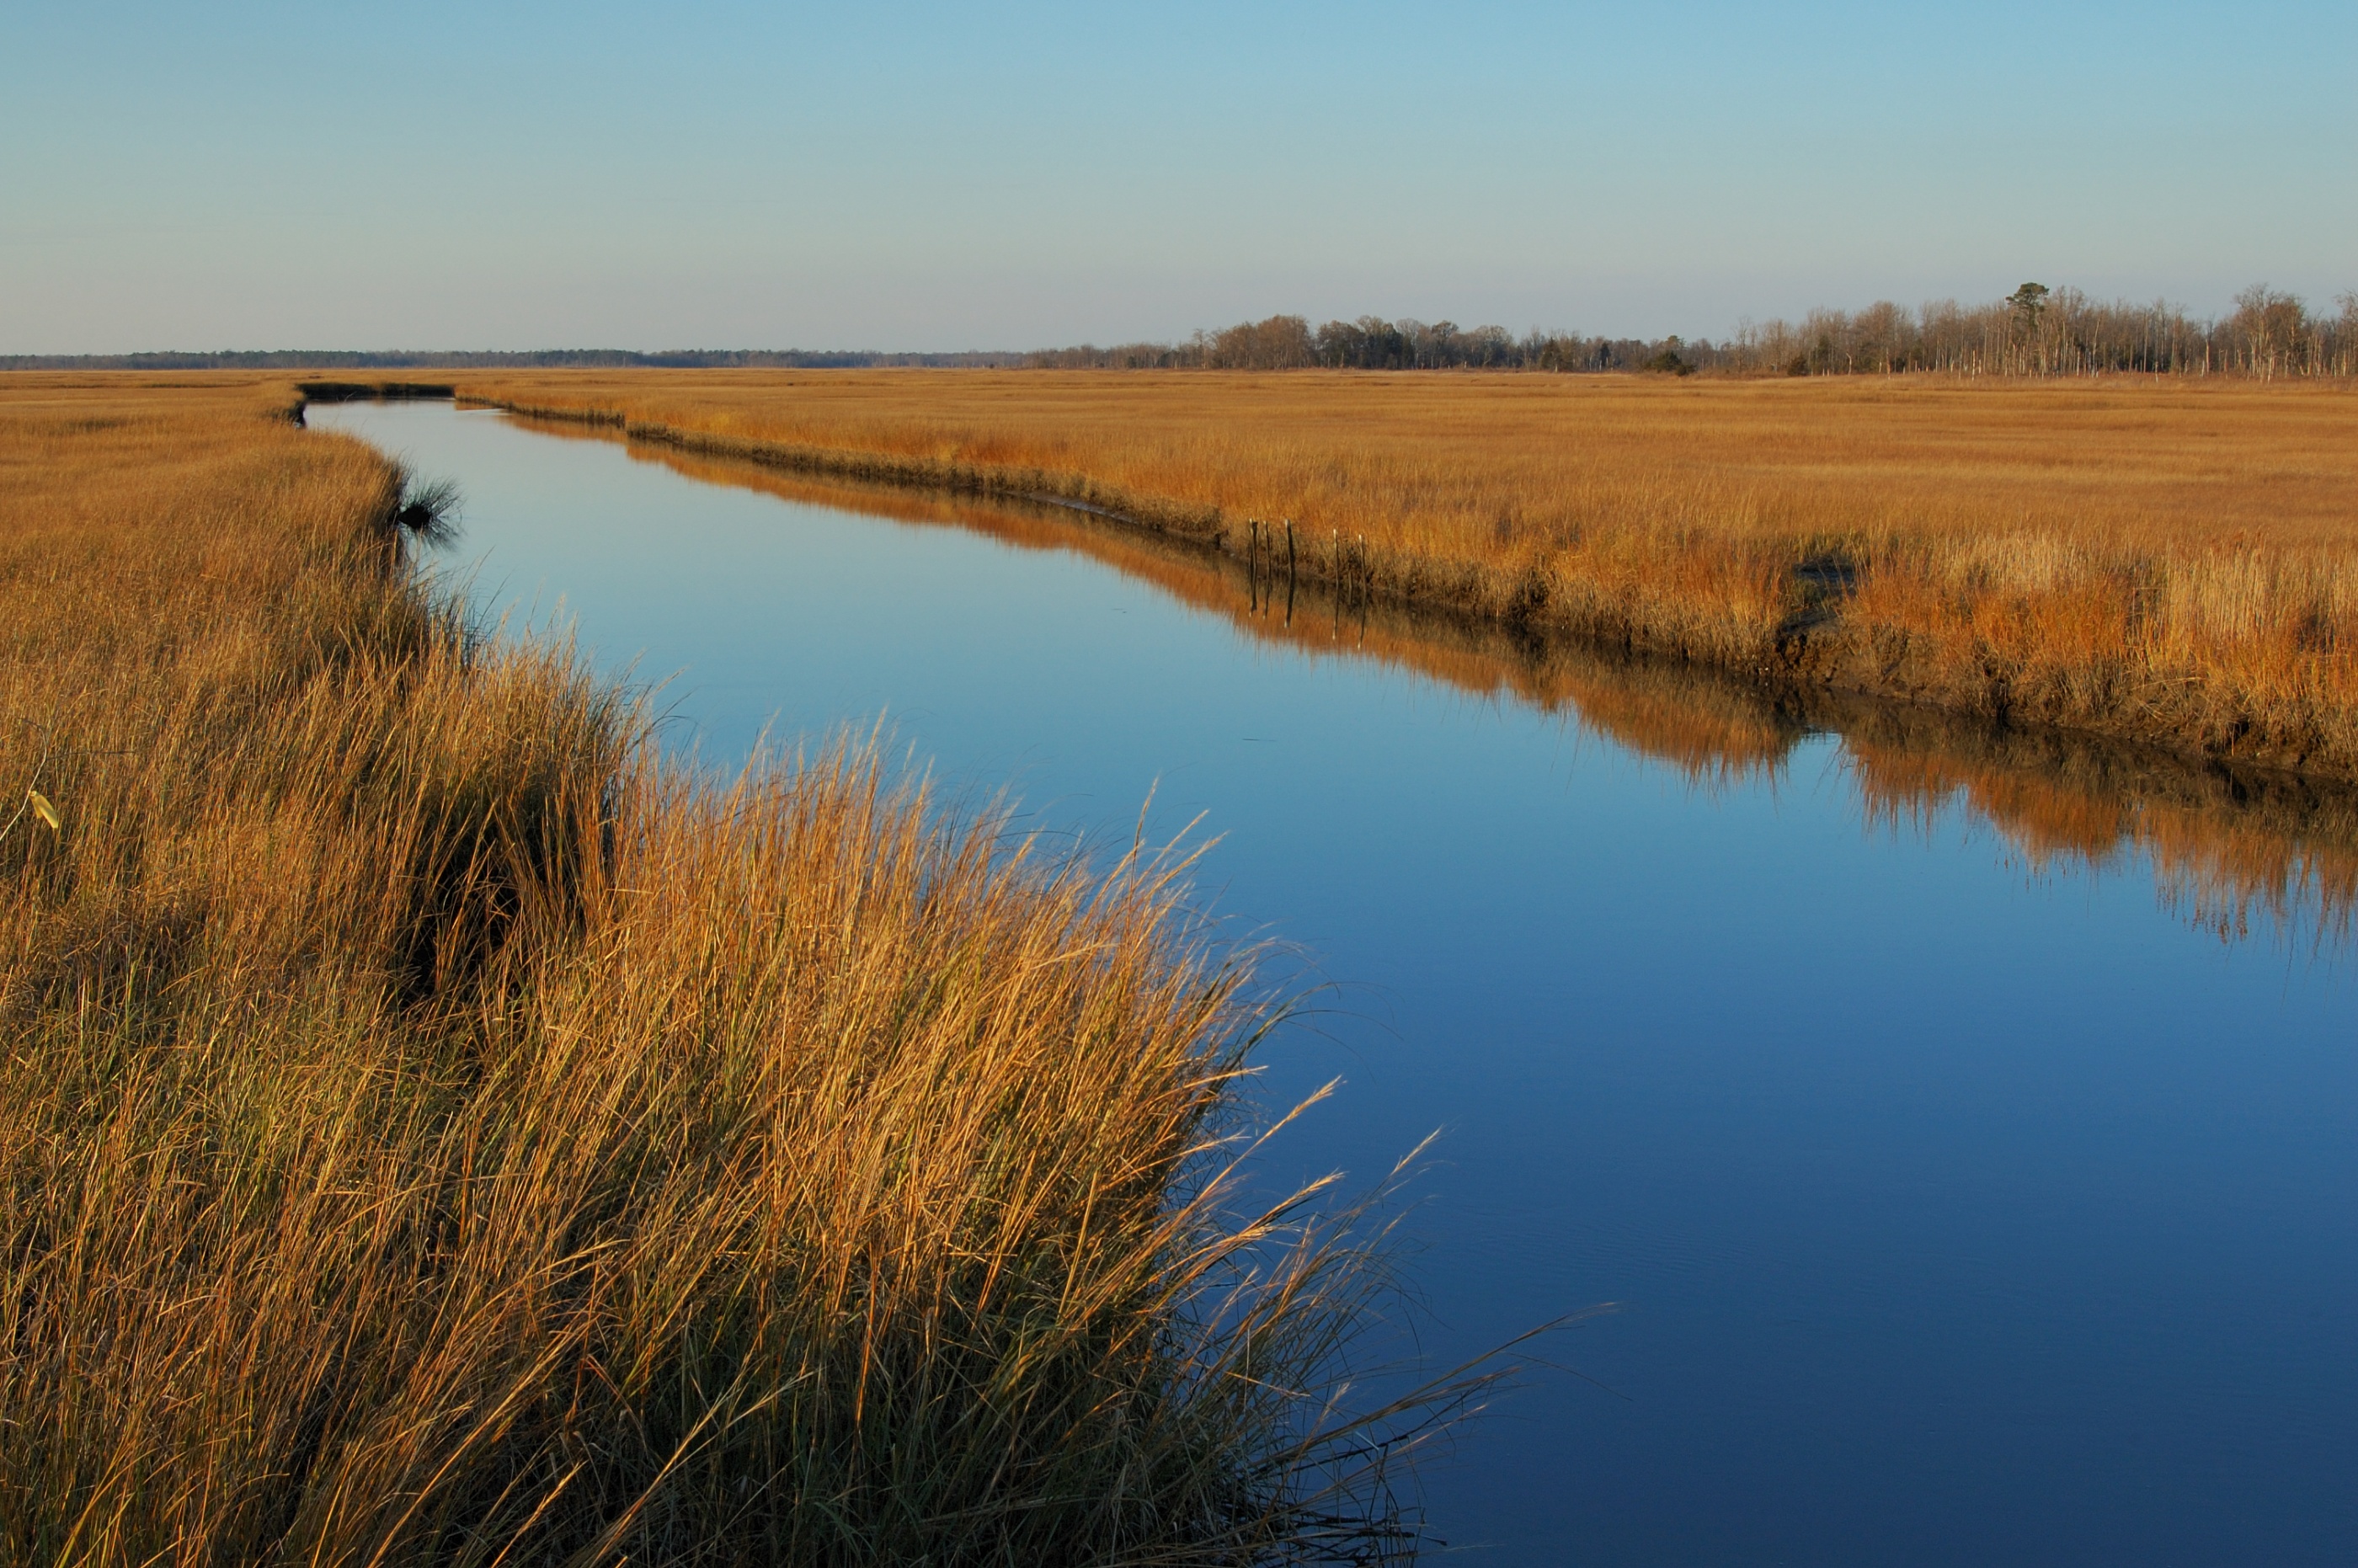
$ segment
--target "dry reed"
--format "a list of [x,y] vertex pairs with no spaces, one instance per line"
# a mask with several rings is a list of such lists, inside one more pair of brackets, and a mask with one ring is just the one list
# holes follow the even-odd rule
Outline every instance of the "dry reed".
[[294,430],[282,388],[218,377],[192,389],[86,376],[12,381],[0,406],[0,783],[41,811],[1,817],[0,1153],[9,1204],[0,1261],[0,1561],[14,1563],[1211,1563],[1375,1558],[1406,1543],[1384,1500],[1385,1431],[1413,1431],[1430,1403],[1361,1421],[1337,1415],[1331,1379],[1374,1279],[1307,1195],[1238,1212],[1237,1076],[1271,1014],[1184,904],[1185,859],[1135,852],[1108,869],[1041,853],[993,815],[948,813],[853,745],[719,779],[658,762],[628,704],[556,648],[482,642],[403,568],[404,476],[360,443]]

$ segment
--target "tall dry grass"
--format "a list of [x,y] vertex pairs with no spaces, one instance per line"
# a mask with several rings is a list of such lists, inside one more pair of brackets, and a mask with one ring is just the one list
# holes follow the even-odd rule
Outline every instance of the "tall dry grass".
[[2122,380],[2028,385],[1917,377],[1738,381],[1452,375],[700,371],[539,373],[456,377],[463,396],[622,427],[636,439],[815,471],[1079,500],[1244,556],[1255,519],[1294,524],[1297,570],[1350,590],[1572,633],[1787,683],[1869,691],[2346,776],[2358,773],[2358,395],[2340,386]]
[[553,647],[482,642],[406,569],[404,476],[359,443],[296,431],[267,384],[13,381],[0,399],[0,1560],[14,1563],[1225,1563],[1379,1556],[1406,1543],[1384,1500],[1385,1426],[1338,1415],[1331,1379],[1373,1278],[1303,1200],[1238,1210],[1237,1075],[1270,1014],[1184,904],[1184,860],[1136,852],[1108,869],[1044,855],[990,814],[950,814],[854,745],[720,779],[657,762],[629,705]]

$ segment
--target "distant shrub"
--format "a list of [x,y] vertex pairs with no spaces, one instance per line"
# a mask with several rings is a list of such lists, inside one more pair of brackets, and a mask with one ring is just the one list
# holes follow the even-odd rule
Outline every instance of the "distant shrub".
[[1685,346],[1680,338],[1673,336],[1665,340],[1660,350],[1640,362],[1640,368],[1648,372],[1684,376],[1693,374],[1697,367],[1684,357],[1681,351]]

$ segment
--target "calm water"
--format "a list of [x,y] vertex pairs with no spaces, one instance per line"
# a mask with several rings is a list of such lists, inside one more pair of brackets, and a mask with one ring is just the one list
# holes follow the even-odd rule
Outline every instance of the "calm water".
[[1904,715],[1779,715],[1713,684],[1466,645],[1421,647],[1326,602],[1250,613],[1244,579],[1051,519],[965,514],[925,498],[842,498],[751,472],[676,466],[441,404],[312,409],[466,489],[463,546],[483,602],[565,614],[607,667],[669,678],[675,743],[737,758],[767,724],[791,735],[876,718],[948,781],[1019,789],[1037,820],[1124,840],[1151,789],[1154,825],[1218,835],[1204,889],[1238,925],[1303,945],[1340,989],[1321,1036],[1300,1032],[1269,1057],[1273,1100],[1341,1074],[1347,1087],[1284,1145],[1279,1175],[1340,1166],[1368,1180],[1436,1127],[1444,1132],[1410,1217],[1430,1352],[1449,1357],[1594,1302],[1622,1307],[1561,1337],[1551,1353],[1595,1381],[1544,1373],[1502,1402],[1422,1484],[1435,1533],[1488,1563],[2323,1563],[2358,1562],[2358,982],[2332,917],[2358,862],[2340,805],[2297,790],[2256,804],[2139,759],[2039,753]]

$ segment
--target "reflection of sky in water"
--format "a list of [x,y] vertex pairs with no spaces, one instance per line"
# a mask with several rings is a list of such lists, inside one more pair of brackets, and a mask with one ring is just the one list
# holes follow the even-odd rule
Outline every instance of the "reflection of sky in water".
[[1321,658],[1261,639],[1090,559],[686,481],[610,444],[541,438],[442,405],[314,408],[466,488],[467,557],[486,603],[563,606],[606,663],[668,677],[678,741],[734,760],[772,718],[785,736],[878,716],[946,781],[988,791],[1012,781],[1038,821],[1124,839],[1151,788],[1154,827],[1220,835],[1204,880],[1229,916],[1313,949],[1342,1010],[1269,1056],[1272,1095],[1292,1096],[1338,1072],[1347,1087],[1282,1144],[1278,1175],[1339,1165],[1369,1179],[1435,1126],[1445,1129],[1411,1222],[1436,1354],[1455,1355],[1597,1300],[1626,1303],[1554,1350],[1612,1390],[1545,1375],[1473,1431],[1425,1484],[1438,1533],[1505,1562],[2169,1563],[2349,1561],[2358,1549],[2358,1357],[2346,1328],[2358,1281],[2358,1065],[2350,973],[2299,942],[2224,943],[2170,906],[2142,853],[2115,853],[2099,874],[2048,845],[2064,807],[2034,800],[2004,835],[1963,802],[1973,777],[1952,778],[1920,830],[1870,831],[1874,758],[1822,735],[1792,741],[1782,766],[1697,785],[1677,768],[1513,698],[1482,699],[1374,661]]

